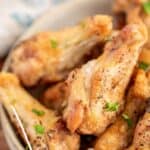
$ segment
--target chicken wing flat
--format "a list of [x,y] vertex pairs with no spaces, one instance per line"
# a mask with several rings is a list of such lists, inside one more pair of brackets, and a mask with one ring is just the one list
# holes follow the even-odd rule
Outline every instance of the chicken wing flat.
[[87,18],[78,25],[56,32],[48,32],[40,33],[29,39],[25,41],[15,48],[11,58],[11,62],[10,67],[11,71],[17,75],[24,85],[28,86],[32,86],[36,84],[39,80],[43,80],[46,82],[55,82],[64,79],[69,72],[80,63],[82,62],[82,58],[91,51],[92,51],[94,46],[103,42],[108,39],[112,29],[112,24],[111,17],[104,15],[95,15],[97,16]]
[[138,124],[136,128],[134,137],[133,144],[126,150],[150,150],[150,112],[146,112],[143,118]]
[[26,133],[28,138],[31,143],[33,150],[66,150],[78,150],[79,148],[79,136],[76,134],[70,134],[65,128],[61,122],[59,117],[56,116],[54,112],[48,109],[47,109],[43,106],[36,100],[32,97],[22,88],[20,86],[18,79],[14,75],[6,73],[1,73],[0,76],[0,99],[7,111],[9,115],[12,122],[25,142],[27,142],[26,139]]
[[134,85],[130,88],[127,98],[127,102],[125,108],[125,109],[120,117],[119,116],[115,123],[108,128],[97,140],[95,145],[95,149],[93,150],[121,150],[125,148],[131,143],[134,132],[138,118],[144,111],[146,106],[146,101],[150,96],[150,85],[148,81],[148,79],[145,72],[143,70],[139,69],[136,74],[135,81]]
[[[123,101],[124,94],[134,68],[136,64],[141,50],[141,46],[146,42],[147,38],[147,32],[145,26],[142,24],[131,24],[126,26],[123,30],[110,41],[106,45],[104,49],[104,53],[96,60],[90,62],[85,65],[80,69],[77,69],[70,74],[68,79],[69,89],[69,93],[67,99],[68,103],[66,109],[64,113],[64,119],[66,122],[68,129],[72,132],[77,130],[81,133],[88,134],[93,134],[98,135],[104,131],[109,125],[115,121],[118,114],[122,108],[124,104],[124,99]],[[111,108],[115,105],[115,109]]]

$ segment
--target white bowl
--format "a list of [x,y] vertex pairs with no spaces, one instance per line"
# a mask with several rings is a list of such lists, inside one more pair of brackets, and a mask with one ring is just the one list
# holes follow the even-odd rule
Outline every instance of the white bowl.
[[[55,30],[68,26],[70,26],[78,22],[87,16],[89,16],[100,13],[105,14],[110,14],[111,12],[112,2],[113,0],[72,0],[66,4],[64,4],[46,12],[43,16],[38,19],[14,45],[14,46],[21,41],[33,35],[38,32],[43,31],[51,30]],[[24,148],[21,144],[19,139],[16,135],[14,130],[11,125],[5,111],[4,110],[2,106],[0,106],[0,117],[3,130],[6,140],[10,149],[11,150],[24,150]],[[7,71],[10,61],[10,56],[12,52],[11,51],[9,56],[3,68],[3,71]]]

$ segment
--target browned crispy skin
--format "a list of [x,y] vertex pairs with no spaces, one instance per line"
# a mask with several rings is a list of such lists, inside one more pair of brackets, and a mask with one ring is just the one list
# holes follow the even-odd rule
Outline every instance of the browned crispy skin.
[[134,137],[133,144],[126,150],[150,150],[150,112],[146,112],[144,115],[144,116],[140,122],[138,124],[136,128]]
[[44,93],[42,96],[41,100],[43,104],[47,106],[48,107],[61,112],[65,106],[67,102],[66,100],[67,98],[69,88],[68,90],[68,84],[65,82],[61,82],[53,86],[48,88]]
[[150,64],[150,49],[145,46],[142,50],[142,51],[139,58],[139,62],[144,62],[148,64]]
[[144,112],[146,105],[146,101],[150,96],[150,85],[148,84],[148,80],[145,72],[144,71],[139,69],[136,74],[135,80],[134,83],[130,89],[127,98],[127,103],[123,112],[123,114],[126,114],[130,118],[132,122],[132,126],[129,127],[127,123],[123,118],[122,116],[118,117],[118,118],[115,123],[108,128],[97,140],[95,145],[94,150],[121,150],[128,146],[131,142],[132,140],[132,135],[133,137],[135,127],[138,120],[138,117]]
[[[103,55],[98,58],[97,60],[89,62],[80,69],[76,69],[75,71],[71,73],[68,80],[69,88],[69,95],[67,99],[68,103],[64,115],[64,120],[66,121],[68,129],[72,132],[77,130],[81,133],[86,134],[93,134],[97,135],[103,132],[110,124],[114,122],[118,114],[122,108],[124,103],[123,97],[124,93],[129,81],[134,68],[136,64],[141,50],[140,49],[147,40],[147,34],[145,26],[142,24],[132,24],[127,26],[116,36],[111,41],[106,44]],[[119,107],[118,111],[110,112],[105,109],[107,103],[118,103]]]
[[40,80],[47,82],[54,82],[59,81],[65,78],[70,71],[82,62],[83,57],[93,50],[93,47],[98,44],[105,42],[108,38],[112,30],[112,26],[111,17],[104,15],[97,15],[93,17],[89,17],[79,24],[73,27],[67,28],[63,30],[55,32],[48,32],[40,33],[29,39],[25,41],[15,48],[12,54],[10,66],[11,71],[17,75],[24,85],[28,86],[32,86],[36,84]]
[[[64,126],[62,122],[60,117],[56,116],[55,112],[49,109],[47,109],[31,96],[22,88],[21,87],[17,78],[13,74],[5,73],[1,73],[0,76],[0,100],[3,104],[7,111],[9,115],[11,120],[21,136],[24,140],[26,143],[25,137],[21,129],[20,123],[19,123],[15,113],[15,110],[20,119],[32,146],[33,150],[78,150],[80,145],[79,144],[79,136],[76,134],[72,134],[67,131]],[[35,130],[35,126],[39,125],[37,126],[41,125],[43,129],[41,134],[41,129],[37,130]],[[43,115],[38,115],[38,111],[43,112]]]

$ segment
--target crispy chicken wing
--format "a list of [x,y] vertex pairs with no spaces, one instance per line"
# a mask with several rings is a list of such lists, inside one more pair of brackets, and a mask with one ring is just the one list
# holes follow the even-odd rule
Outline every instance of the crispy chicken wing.
[[[76,134],[72,134],[67,131],[61,122],[60,118],[56,116],[54,112],[50,110],[47,109],[43,106],[36,100],[32,97],[22,88],[21,88],[18,80],[14,75],[7,73],[1,73],[0,76],[0,99],[7,111],[9,115],[11,120],[17,129],[19,133],[26,143],[27,139],[21,127],[22,125],[23,127],[31,144],[33,149],[34,150],[78,150],[79,148],[79,136]],[[20,120],[21,122],[18,121]]]
[[[141,47],[146,42],[147,38],[147,34],[145,26],[142,24],[132,24],[127,26],[116,36],[112,40],[107,43],[103,54],[96,60],[90,62],[85,65],[80,69],[77,69],[70,74],[68,79],[69,89],[69,93],[67,99],[68,103],[66,109],[64,113],[64,120],[66,121],[68,129],[72,132],[77,130],[81,133],[88,134],[93,134],[97,135],[103,132],[110,124],[114,122],[118,114],[122,108],[124,103],[123,96],[129,81],[134,68],[137,62]],[[117,105],[118,109],[115,111],[109,111],[106,109],[113,105]]]
[[[48,89],[46,89],[46,90],[42,95],[40,101],[41,99],[41,102],[49,108],[56,110],[60,112],[62,112],[65,107],[67,103],[67,99],[69,88],[68,84],[66,83],[68,82],[63,81],[61,82],[60,82],[52,86],[48,87]],[[143,48],[138,61],[139,61],[138,63],[144,62],[146,65],[150,65],[150,51],[148,49],[144,48]],[[143,82],[145,81],[144,79],[139,77],[139,81],[135,83],[136,84],[138,85],[136,86],[137,85],[133,86],[136,88],[134,88],[137,95],[137,96],[141,96],[143,95],[138,95],[138,93],[141,94],[143,94],[140,92],[144,90],[148,92],[147,88],[145,87],[147,86],[142,86]],[[141,86],[139,86],[139,82],[141,83]],[[145,92],[144,92],[145,94],[147,93]],[[140,82],[143,81],[142,83]],[[140,76],[142,77],[142,75]],[[143,96],[145,96],[144,94]]]
[[[97,140],[95,145],[95,149],[93,150],[121,150],[128,146],[129,143],[131,143],[134,132],[135,127],[138,120],[138,117],[142,114],[144,110],[146,105],[146,101],[150,96],[150,86],[145,72],[144,71],[139,69],[136,74],[134,85],[130,88],[127,98],[127,103],[125,107],[125,109],[122,114],[122,116],[118,117],[118,118],[115,123],[108,128]],[[123,117],[128,117],[128,120],[124,120],[126,119]]]
[[64,82],[61,82],[53,86],[48,88],[44,93],[42,96],[41,100],[43,104],[47,106],[49,108],[56,110],[60,112],[62,112],[62,111],[65,107],[67,103],[67,99],[69,88],[68,90],[68,85],[67,83],[63,81]]
[[[51,108],[60,112],[62,112],[65,107],[67,103],[67,98],[69,89],[68,82],[64,81],[61,81],[56,84],[52,85],[53,86],[48,87],[42,95],[40,101],[41,99],[41,102],[49,108]],[[107,40],[110,40],[120,31],[114,30],[113,30],[111,34],[109,39]],[[96,56],[97,56],[97,55],[93,56],[93,58],[92,56],[93,60],[97,58],[95,56]],[[100,53],[98,57],[101,55]],[[104,48],[103,46],[102,50]],[[96,48],[98,48],[97,46]]]
[[143,118],[138,124],[136,128],[134,137],[133,144],[126,150],[150,150],[150,112],[146,112]]
[[56,32],[50,32],[40,33],[29,39],[25,41],[15,48],[12,54],[10,67],[11,71],[17,75],[24,85],[29,86],[35,85],[40,79],[46,81],[52,82],[59,81],[65,78],[70,71],[72,69],[80,63],[82,62],[82,58],[91,51],[92,51],[94,46],[103,42],[108,38],[112,30],[112,26],[111,17],[104,15],[95,15],[97,16],[87,18],[86,20],[82,21],[79,25]]
[[[148,0],[115,0],[114,7],[115,14],[116,13],[121,13],[121,12],[125,13],[126,17],[127,24],[128,23],[130,23],[139,18],[142,19],[146,26],[148,30],[148,34],[149,36],[150,34],[150,14],[145,10],[144,5],[146,3],[150,1]],[[150,49],[150,35],[149,38],[149,39],[145,46],[149,49]]]
[[115,8],[113,8],[115,12],[126,11],[126,12],[131,9],[140,5],[145,2],[150,1],[148,0],[115,0],[114,7]]

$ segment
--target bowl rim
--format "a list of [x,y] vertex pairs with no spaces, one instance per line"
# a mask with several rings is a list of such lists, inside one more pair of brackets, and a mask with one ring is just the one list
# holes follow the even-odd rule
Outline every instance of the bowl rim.
[[[18,150],[16,149],[23,150],[24,150],[23,146],[22,145],[20,141],[19,143],[18,137],[17,137],[13,128],[8,117],[7,116],[5,111],[1,103],[0,105],[0,115],[1,125],[4,135],[6,142],[7,143],[9,148],[13,150]],[[2,122],[3,120],[3,124]]]

